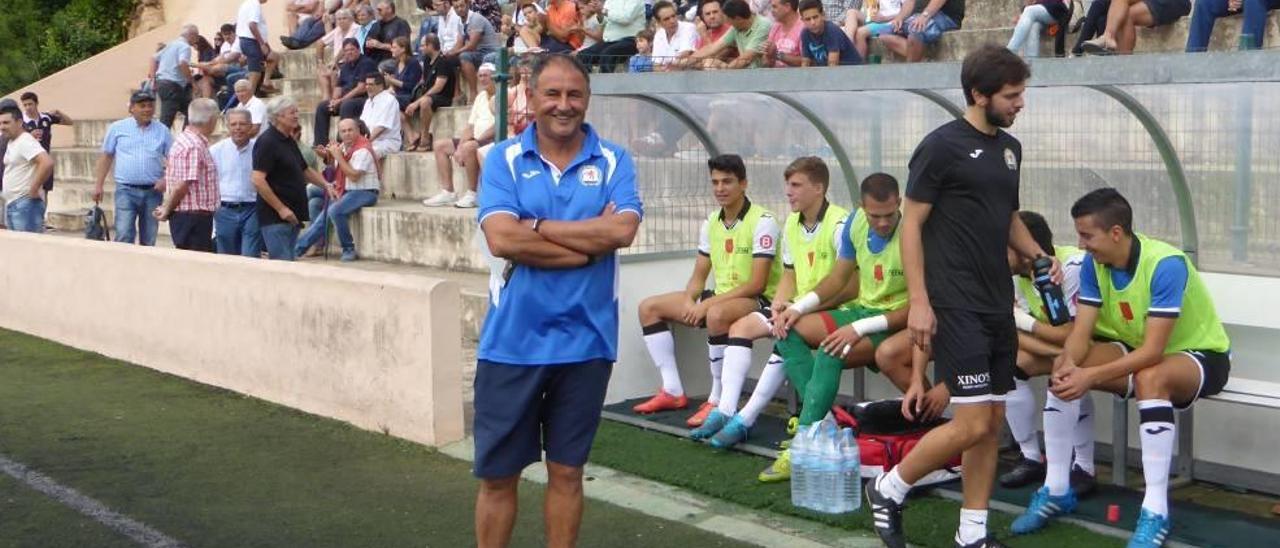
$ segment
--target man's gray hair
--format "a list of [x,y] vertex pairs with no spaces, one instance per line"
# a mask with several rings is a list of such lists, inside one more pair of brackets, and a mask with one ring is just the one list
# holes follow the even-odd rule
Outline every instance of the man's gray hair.
[[357,8],[357,12],[365,15],[371,18],[375,17],[376,15],[373,8],[367,4],[362,4]]
[[250,111],[242,107],[238,107],[228,111],[226,115],[228,123],[235,117],[243,117],[247,122],[252,123],[252,115]]
[[282,113],[292,108],[296,108],[297,104],[295,100],[287,96],[282,96],[272,99],[267,106],[267,120],[274,124]]
[[194,24],[186,24],[181,27],[180,36],[184,37],[189,35],[196,34],[198,35],[198,27]]
[[218,107],[216,102],[211,99],[205,98],[200,98],[192,101],[188,110],[187,116],[189,124],[199,125],[207,123],[211,120],[215,119],[218,113]]
[[341,8],[335,12],[335,18],[340,18],[344,16],[354,19],[354,14],[351,9],[347,8]]
[[249,80],[245,79],[240,79],[242,80],[237,80],[233,87],[235,91],[239,91],[242,89],[251,89],[252,84]]

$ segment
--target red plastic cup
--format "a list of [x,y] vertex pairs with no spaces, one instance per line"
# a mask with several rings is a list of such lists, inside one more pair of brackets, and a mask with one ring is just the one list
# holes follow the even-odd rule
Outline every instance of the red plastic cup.
[[1116,504],[1109,504],[1107,510],[1106,518],[1109,523],[1117,523],[1120,518],[1120,507]]

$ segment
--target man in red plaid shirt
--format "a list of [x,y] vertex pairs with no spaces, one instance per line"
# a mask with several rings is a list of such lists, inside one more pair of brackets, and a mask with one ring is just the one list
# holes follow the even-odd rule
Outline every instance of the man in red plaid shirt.
[[213,215],[219,203],[218,179],[215,165],[209,150],[209,137],[217,125],[218,106],[212,99],[202,99],[192,101],[187,116],[187,124],[183,132],[175,141],[169,152],[165,183],[168,191],[164,201],[152,214],[160,221],[168,221],[175,246],[179,249],[214,252],[212,239]]

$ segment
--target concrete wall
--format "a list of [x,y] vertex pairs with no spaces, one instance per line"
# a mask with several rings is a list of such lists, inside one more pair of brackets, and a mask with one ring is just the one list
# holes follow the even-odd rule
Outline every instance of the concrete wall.
[[0,269],[0,326],[102,354],[424,444],[443,445],[463,438],[460,300],[456,282],[399,274],[359,271],[309,264],[284,263],[0,231],[0,255],[9,259],[11,268]]

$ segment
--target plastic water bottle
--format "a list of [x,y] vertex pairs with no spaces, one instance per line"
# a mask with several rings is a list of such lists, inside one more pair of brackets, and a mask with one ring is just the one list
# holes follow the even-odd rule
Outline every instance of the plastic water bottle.
[[822,446],[821,473],[823,481],[821,491],[823,499],[820,504],[819,511],[832,514],[841,512],[840,495],[842,490],[841,479],[841,454],[838,444],[837,430],[833,426],[826,430]]
[[861,505],[861,488],[860,457],[859,448],[852,429],[847,428],[842,432],[841,449],[841,478],[842,496],[844,504],[842,512],[852,512],[858,510]]
[[810,427],[799,427],[790,447],[790,454],[792,471],[791,478],[791,497],[793,506],[800,507],[807,507],[807,483],[806,468],[808,464],[808,450],[807,440]]
[[818,510],[820,499],[819,490],[821,485],[820,470],[822,432],[823,428],[821,423],[814,423],[805,432],[806,456],[805,465],[802,469],[800,474],[803,478],[803,507],[813,510]]

